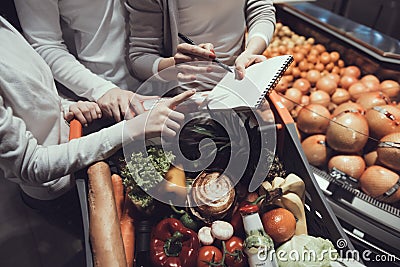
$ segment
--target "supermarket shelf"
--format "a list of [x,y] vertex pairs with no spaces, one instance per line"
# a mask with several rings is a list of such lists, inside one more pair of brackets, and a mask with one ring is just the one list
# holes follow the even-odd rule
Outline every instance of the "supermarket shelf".
[[336,38],[342,40],[381,61],[400,64],[400,41],[366,26],[357,23],[312,4],[308,3],[293,3],[283,7],[284,10],[321,29],[327,32]]

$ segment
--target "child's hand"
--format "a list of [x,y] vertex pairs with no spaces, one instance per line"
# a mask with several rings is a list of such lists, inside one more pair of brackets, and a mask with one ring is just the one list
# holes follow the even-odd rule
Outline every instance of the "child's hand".
[[86,101],[79,101],[69,106],[69,111],[66,113],[64,115],[65,120],[69,121],[73,119],[74,118],[78,120],[82,125],[86,126],[94,120],[96,119],[100,119],[102,117],[102,113],[100,108],[98,104],[94,102]]

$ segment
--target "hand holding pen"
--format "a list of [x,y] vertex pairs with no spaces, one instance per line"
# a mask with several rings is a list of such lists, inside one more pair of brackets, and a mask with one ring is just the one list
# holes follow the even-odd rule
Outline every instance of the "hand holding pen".
[[[217,59],[212,46],[211,46],[210,51],[213,53],[209,55],[209,58],[211,58],[213,62],[217,63],[221,67],[229,72],[233,72],[228,66],[224,64],[218,59]],[[192,45],[196,45],[196,43],[188,37],[183,34],[179,33],[178,34],[179,38],[183,40],[184,42]],[[213,46],[212,45],[211,43],[210,43],[206,44],[205,45]]]
[[[211,43],[205,43],[197,44],[188,37],[180,33],[179,32],[179,37],[184,43],[179,44],[177,48],[177,54],[174,55],[175,63],[181,71],[178,78],[181,80],[195,80],[196,74],[203,74],[218,69],[219,74],[226,71],[233,72],[231,68],[221,62],[217,59]],[[220,66],[215,66],[203,64],[180,64],[196,61],[203,61],[205,60],[209,60],[218,64]]]

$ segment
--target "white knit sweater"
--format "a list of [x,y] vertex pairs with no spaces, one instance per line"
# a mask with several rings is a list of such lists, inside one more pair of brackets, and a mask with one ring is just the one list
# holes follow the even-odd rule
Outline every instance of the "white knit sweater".
[[74,181],[69,174],[94,162],[103,159],[121,147],[124,122],[118,124],[82,138],[76,139],[67,143],[69,128],[63,118],[61,102],[56,90],[52,74],[48,66],[17,31],[4,19],[0,16],[0,157],[0,178],[6,178],[19,184],[26,193],[34,198],[46,200],[58,197],[70,188]]
[[[117,87],[128,90],[135,91],[140,84],[130,74],[128,69],[126,47],[127,34],[125,28],[124,8],[120,0],[70,0],[66,1],[52,0],[15,0],[17,12],[24,34],[28,41],[44,59],[50,67],[56,80],[80,96],[95,101],[110,89]],[[72,31],[72,43],[63,39],[66,32]],[[72,53],[77,53],[75,58]]]

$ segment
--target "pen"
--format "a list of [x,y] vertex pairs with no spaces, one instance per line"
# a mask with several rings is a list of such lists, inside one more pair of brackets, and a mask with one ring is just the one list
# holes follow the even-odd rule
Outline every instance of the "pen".
[[[186,43],[193,45],[198,45],[195,42],[185,35],[181,33],[178,33],[179,38],[180,38]],[[233,71],[227,65],[223,63],[219,60],[216,58],[212,60],[224,69],[228,71],[233,73]]]

